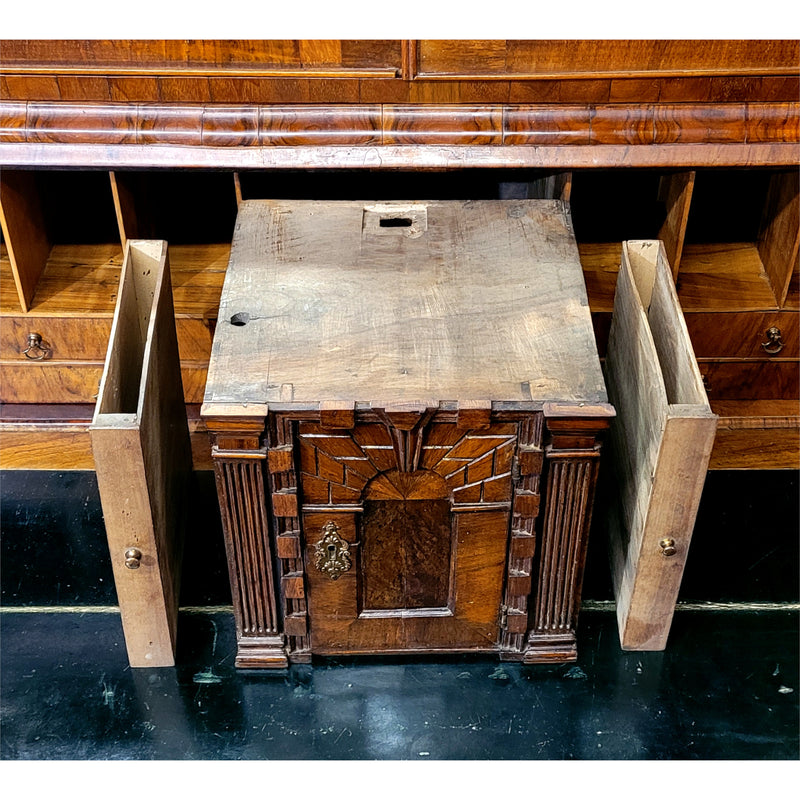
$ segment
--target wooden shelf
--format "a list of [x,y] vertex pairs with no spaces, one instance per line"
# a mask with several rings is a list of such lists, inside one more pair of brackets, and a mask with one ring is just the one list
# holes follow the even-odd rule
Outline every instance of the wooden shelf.
[[[118,289],[123,252],[118,244],[95,245],[54,245],[39,279],[29,312],[23,314],[14,288],[10,264],[4,249],[0,256],[0,281],[2,285],[0,308],[0,372],[3,376],[2,401],[18,403],[91,403],[96,393],[106,354]],[[178,245],[169,249],[180,357],[186,402],[201,403],[221,291],[231,244]],[[30,361],[23,354],[28,334],[36,331],[53,351],[45,361]]]
[[614,294],[621,256],[621,242],[579,243],[578,247],[580,260],[584,272],[590,309],[593,313],[609,313],[613,311]]
[[[95,404],[7,404],[0,404],[0,469],[24,470],[28,469],[75,470],[94,470],[94,463],[88,430],[94,414]],[[194,470],[213,470],[210,445],[205,423],[199,416],[200,404],[186,404]]]
[[[359,194],[412,197],[490,197],[510,191],[513,197],[554,197],[570,203],[600,356],[604,356],[623,239],[661,238],[670,261],[695,352],[711,382],[711,400],[721,386],[725,396],[740,400],[753,396],[794,398],[797,352],[798,272],[791,267],[796,240],[797,189],[792,172],[764,168],[726,171],[648,170],[612,171],[468,170],[436,175],[421,172],[362,174],[342,183],[342,173],[195,172],[4,172],[12,190],[3,196],[9,230],[18,243],[17,283],[4,245],[0,249],[0,364],[5,386],[1,400],[24,403],[92,402],[106,353],[122,261],[122,240],[141,238],[168,240],[177,329],[187,402],[200,402],[230,249],[237,199],[270,195],[362,199]],[[29,363],[22,355],[29,333],[37,331],[54,347],[49,360]],[[775,427],[744,405],[736,420],[754,419],[751,428],[738,421],[731,436]],[[786,347],[779,355],[768,355],[761,346],[767,329],[779,327]],[[88,214],[77,213],[75,199],[89,193]],[[746,464],[754,459],[737,443]],[[712,463],[732,463],[728,456]],[[737,366],[735,359],[755,362]]]
[[[32,304],[25,316],[31,318],[59,317],[64,318],[113,317],[122,261],[122,250],[119,244],[94,245],[54,245],[37,285]],[[170,264],[176,317],[216,319],[221,291],[230,252],[230,243],[219,244],[177,245],[169,247]],[[5,317],[23,314],[14,290],[10,264],[5,246],[0,246],[0,278],[3,288],[0,298],[0,315]]]
[[720,416],[709,468],[714,470],[737,469],[800,469],[800,400],[767,399],[763,400],[723,400],[711,402],[712,411]]
[[[91,315],[113,317],[122,259],[122,250],[119,244],[95,245],[54,245],[36,288],[28,317],[48,317],[52,316],[81,318]],[[230,251],[230,244],[177,245],[169,247],[170,261],[176,316],[199,316],[216,318],[221,290]],[[0,245],[0,275],[4,290],[0,299],[0,313],[4,316],[22,313],[18,300],[14,295],[10,264],[5,247]]]
[[760,256],[757,245],[749,243],[689,244],[684,247],[677,286],[679,298],[684,312],[699,311],[761,311],[775,309],[779,306]]

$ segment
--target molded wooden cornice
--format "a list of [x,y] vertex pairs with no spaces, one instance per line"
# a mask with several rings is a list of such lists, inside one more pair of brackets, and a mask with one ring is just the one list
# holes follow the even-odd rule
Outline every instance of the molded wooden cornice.
[[[791,164],[797,161],[800,138],[800,103],[553,105],[241,105],[237,106],[122,103],[92,104],[33,102],[0,102],[0,164],[99,166],[114,146],[114,158],[127,165],[222,166],[283,166],[326,166],[322,161],[342,157],[342,163],[328,166],[447,166],[453,164],[496,166],[601,165],[660,165]],[[371,151],[372,164],[364,164],[364,149]],[[227,149],[240,155],[221,155]],[[345,148],[354,152],[345,158]]]
[[217,147],[316,145],[580,145],[627,144],[631,145],[780,143],[800,141],[800,103],[558,105],[260,105],[235,106],[119,103],[93,104],[32,102],[0,102],[0,143],[159,144]]

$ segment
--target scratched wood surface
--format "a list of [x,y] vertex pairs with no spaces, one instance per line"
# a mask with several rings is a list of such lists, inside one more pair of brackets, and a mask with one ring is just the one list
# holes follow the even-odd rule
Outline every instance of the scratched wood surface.
[[[612,429],[612,450],[618,496],[609,520],[611,564],[621,644],[628,650],[663,650],[666,644],[713,443],[717,419],[711,412],[691,345],[662,243],[655,241],[625,242],[605,365],[610,396],[618,414]],[[672,539],[676,552],[666,558],[659,543]]]
[[566,206],[559,201],[508,201],[390,203],[245,201],[241,204],[213,347],[205,403],[265,402],[276,408],[317,408],[319,401],[353,404],[423,403],[436,407],[442,400],[487,407],[492,400],[526,404],[555,400],[595,403],[606,401],[578,254]]

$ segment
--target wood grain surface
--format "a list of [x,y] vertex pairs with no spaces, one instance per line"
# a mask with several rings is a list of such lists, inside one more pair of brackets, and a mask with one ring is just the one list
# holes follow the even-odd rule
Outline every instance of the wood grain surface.
[[51,244],[42,214],[41,200],[38,193],[33,173],[4,170],[0,184],[0,225],[16,291],[16,298],[22,311],[27,311],[31,306],[38,282],[47,262]]
[[680,102],[697,101],[796,100],[798,91],[796,41],[577,40],[573,41],[463,40],[453,41],[417,40],[243,40],[119,41],[19,40],[2,42],[4,58],[0,75],[0,93],[8,99],[166,102],[399,102],[433,103],[484,102]]
[[[612,453],[618,491],[609,521],[611,566],[622,648],[634,650],[663,650],[666,644],[718,420],[712,415],[682,315],[663,245],[652,241],[624,243],[605,367],[610,397],[619,414],[612,430]],[[677,552],[667,559],[662,553],[659,542],[673,540]]]
[[[788,359],[796,359],[800,357],[799,333],[800,319],[796,311],[772,311],[768,312],[686,312],[684,316],[695,353],[698,359]],[[767,331],[774,326],[778,328],[783,349],[773,355],[769,355],[764,348],[765,344],[772,347]]]
[[[508,201],[374,205],[349,202],[296,202],[243,201],[216,330],[205,403],[267,402],[274,407],[317,407],[320,401],[367,402],[373,405],[420,402],[436,408],[441,400],[463,403],[502,401],[526,404],[548,400],[603,402],[604,394],[578,256],[565,208],[559,201]],[[381,226],[382,220],[410,220],[408,227]]]
[[[94,404],[11,404],[5,403],[0,414],[0,469],[37,470],[95,470],[88,429],[94,413]],[[204,421],[199,416],[199,406],[191,405],[186,408],[192,453],[193,469],[198,470],[212,470],[211,445]]]
[[541,145],[536,147],[465,145],[454,147],[443,137],[437,144],[368,146],[298,145],[291,147],[180,147],[165,144],[135,145],[52,144],[10,142],[2,146],[0,162],[7,167],[98,168],[114,170],[145,168],[240,170],[253,169],[434,169],[486,168],[518,168],[567,169],[613,167],[669,168],[793,166],[800,158],[800,146],[797,142],[754,143],[634,145],[618,144],[594,144],[571,147],[560,145]]
[[254,96],[241,103],[165,102],[156,104],[59,102],[30,100],[25,102],[0,102],[0,144],[40,144],[175,145],[201,147],[337,145],[552,145],[575,146],[626,144],[639,146],[797,143],[800,106],[797,102],[765,103],[676,103],[498,103],[479,97],[443,103],[435,94],[412,103],[367,102],[358,97],[343,98],[333,104],[303,102],[303,98],[289,93],[267,105]]
[[[95,413],[89,430],[126,645],[132,667],[172,666],[176,646],[178,598],[191,452],[178,360],[177,341],[165,243],[139,240],[129,242],[120,282],[120,291]],[[127,566],[129,548],[139,549],[141,562],[135,570]]]
[[632,75],[740,74],[790,73],[800,59],[797,41],[735,41],[623,40],[590,41],[572,40],[505,40],[465,41],[423,40],[418,43],[419,74],[456,74],[473,77],[484,75],[510,75],[519,74],[558,78],[578,73],[585,77],[627,74]]
[[719,423],[709,466],[710,469],[800,469],[800,401],[796,398],[789,400],[725,400],[711,401],[712,410],[719,415]]

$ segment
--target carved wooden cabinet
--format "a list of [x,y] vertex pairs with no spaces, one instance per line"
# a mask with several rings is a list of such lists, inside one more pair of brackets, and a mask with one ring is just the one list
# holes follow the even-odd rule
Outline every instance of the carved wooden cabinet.
[[210,429],[237,625],[239,667],[280,667],[321,654],[488,652],[529,663],[575,659],[575,630],[601,438],[614,414],[606,397],[579,258],[567,205],[560,201],[511,201],[382,203],[293,201],[244,201],[240,207],[210,361],[203,415]]

